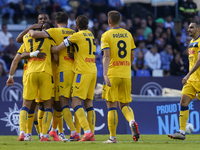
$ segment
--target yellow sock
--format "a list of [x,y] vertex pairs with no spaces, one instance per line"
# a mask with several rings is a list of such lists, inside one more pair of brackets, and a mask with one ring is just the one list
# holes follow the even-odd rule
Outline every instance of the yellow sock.
[[35,113],[34,115],[34,110],[29,110],[28,115],[27,126],[26,130],[27,132],[25,133],[32,133],[32,130],[34,118]]
[[56,111],[54,108],[53,116],[53,120],[52,127],[53,129],[57,129],[57,126],[60,134],[61,132],[60,131],[64,132],[62,131],[64,130],[60,128],[63,128],[63,118],[62,111]]
[[188,107],[181,106],[181,112],[180,110],[179,120],[180,130],[186,131],[185,130],[186,126],[189,115],[189,111]]
[[49,108],[45,109],[45,110],[42,121],[42,134],[47,134],[49,128],[51,123],[52,115],[52,110]]
[[61,117],[59,119],[57,127],[58,127],[58,131],[59,133],[63,133],[63,114],[61,110]]
[[89,124],[87,119],[86,118],[84,110],[82,107],[82,106],[79,105],[74,108],[75,114],[76,115],[78,119],[80,124],[84,131],[89,130],[90,130]]
[[70,131],[72,131],[76,130],[74,125],[72,116],[71,112],[69,108],[69,106],[65,106],[62,108],[63,114],[63,116],[66,123],[69,127],[70,129]]
[[134,114],[131,107],[129,106],[123,106],[121,110],[124,116],[129,123],[131,120],[136,120],[134,118]]
[[118,119],[117,108],[111,107],[113,108],[109,108],[108,111],[108,117],[107,115],[108,119],[107,117],[108,121],[108,127],[110,132],[110,136],[116,136],[116,132],[118,121]]
[[26,132],[26,128],[28,117],[28,111],[29,111],[27,107],[22,107],[21,111],[20,112],[20,117],[19,115],[20,120],[19,123],[20,131],[22,131]]
[[94,134],[95,129],[95,125],[96,117],[95,112],[93,107],[89,107],[91,108],[86,109],[87,113],[87,119],[89,123],[89,125],[91,129],[91,130]]
[[43,132],[42,131],[42,121],[44,113],[44,109],[41,109],[39,106],[38,115],[38,119],[39,133]]
[[55,129],[57,129],[58,121],[57,117],[58,115],[56,110],[54,108],[53,117],[52,128]]
[[77,133],[81,133],[81,126],[77,117],[75,113],[74,115],[75,119],[75,125],[76,131]]
[[37,134],[41,133],[39,131],[38,121],[34,121],[34,124]]

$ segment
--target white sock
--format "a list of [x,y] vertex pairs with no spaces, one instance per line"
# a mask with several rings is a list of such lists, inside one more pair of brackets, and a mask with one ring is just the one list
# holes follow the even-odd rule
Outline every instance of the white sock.
[[57,131],[57,129],[52,128],[51,131]]
[[20,135],[23,133],[25,136],[25,132],[24,131],[20,131]]
[[84,133],[90,133],[91,132],[90,128],[89,130],[84,131]]
[[40,139],[42,137],[42,133],[40,133]]
[[45,138],[47,137],[47,134],[44,134],[42,135],[44,139]]
[[112,140],[116,139],[116,136],[110,136],[111,141]]
[[183,130],[179,130],[180,133],[185,134],[185,131]]
[[132,122],[136,121],[132,119],[131,121],[130,119],[129,126],[131,127],[132,126]]
[[73,131],[72,130],[70,135],[73,136],[76,132],[76,130]]
[[81,133],[77,133],[80,137],[81,137]]

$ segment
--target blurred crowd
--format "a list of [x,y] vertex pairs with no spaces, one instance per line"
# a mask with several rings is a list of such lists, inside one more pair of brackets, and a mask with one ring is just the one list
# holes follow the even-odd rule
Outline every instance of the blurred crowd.
[[[163,76],[184,76],[188,71],[189,66],[188,57],[188,52],[187,48],[191,39],[188,35],[187,29],[191,20],[200,20],[198,13],[197,5],[191,0],[179,0],[179,19],[175,18],[171,11],[166,11],[165,13],[157,12],[164,15],[155,18],[154,14],[150,13],[145,15],[135,13],[133,14],[131,9],[131,5],[124,4],[122,0],[47,0],[0,0],[0,19],[7,18],[7,22],[1,22],[2,28],[0,32],[0,76],[4,76],[8,73],[11,63],[19,47],[15,43],[12,33],[7,30],[7,24],[28,24],[27,18],[31,17],[37,19],[38,13],[45,12],[50,16],[52,24],[55,24],[55,14],[59,11],[65,11],[69,14],[68,27],[76,31],[75,20],[78,15],[86,15],[89,19],[89,28],[93,33],[96,39],[96,62],[98,70],[98,76],[103,76],[102,55],[100,44],[101,35],[109,29],[107,21],[107,12],[110,10],[118,10],[121,14],[121,20],[120,27],[128,30],[133,36],[136,45],[134,61],[132,65],[132,71],[135,76],[139,76],[139,71],[147,71],[149,76],[151,76],[154,70],[162,70]],[[23,69],[23,61],[18,65],[18,69]],[[167,6],[164,7],[168,9]]]

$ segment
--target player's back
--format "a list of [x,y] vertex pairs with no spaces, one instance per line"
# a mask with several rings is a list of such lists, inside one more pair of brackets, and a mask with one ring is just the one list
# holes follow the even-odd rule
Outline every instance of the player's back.
[[95,60],[96,46],[95,39],[91,31],[87,30],[82,30],[78,32],[73,34],[73,35],[68,38],[70,42],[72,42],[73,47],[74,45],[75,53],[75,72],[82,72],[95,73],[97,72]]
[[127,78],[131,78],[131,50],[135,49],[135,45],[133,39],[133,38],[130,32],[124,29],[120,28],[115,28],[107,31],[102,35],[101,42],[101,49],[103,50],[110,49],[110,63],[108,71],[108,77],[114,77]]
[[[50,37],[55,41],[57,45],[61,44],[65,38],[66,38],[74,33],[75,33],[75,31],[69,28],[64,28],[64,27],[62,28],[51,28],[45,31],[49,36]],[[59,52],[59,65],[57,71],[58,69],[58,72],[66,71],[67,70],[71,70],[72,68],[72,67],[74,60],[70,58],[69,59],[68,53],[72,52],[72,46],[70,46],[66,48]]]
[[45,72],[52,75],[51,60],[51,45],[55,45],[55,43],[51,40],[47,38],[32,38],[28,32],[23,38],[24,43],[26,51],[27,52],[33,52],[40,49],[43,51],[40,51],[46,53],[46,58],[41,59],[36,57],[33,57],[28,60],[29,61],[28,66],[27,74],[34,72]]

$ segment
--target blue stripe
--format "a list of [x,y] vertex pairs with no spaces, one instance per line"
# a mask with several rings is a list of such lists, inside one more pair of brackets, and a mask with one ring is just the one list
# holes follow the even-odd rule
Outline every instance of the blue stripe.
[[68,107],[70,106],[66,105],[62,107],[62,110],[66,108],[70,108]]
[[87,112],[93,110],[95,109],[92,107],[88,108],[86,110]]
[[30,111],[27,113],[32,114],[36,111],[32,110],[28,110]]
[[51,76],[52,80],[52,83],[54,83],[53,76]]
[[43,111],[44,111],[44,108],[39,107],[40,110]]
[[181,111],[184,111],[189,109],[187,105],[187,107],[183,106],[181,106]]
[[63,72],[60,72],[60,82],[63,82],[64,78],[63,80]]
[[43,31],[46,32],[48,34],[49,38],[51,38],[48,32],[47,31]]
[[17,54],[21,55],[22,54],[18,52]]
[[48,114],[48,110],[46,113],[45,123],[47,123]]
[[62,108],[61,110],[59,110],[53,109],[58,112],[62,112]]
[[22,107],[21,110],[25,110],[25,111],[29,112],[29,109],[26,107]]
[[52,114],[52,109],[48,108],[47,109],[46,107],[45,112],[51,112]]
[[38,125],[38,121],[34,121],[34,125]]
[[121,111],[122,110],[124,106],[128,106],[126,105],[125,105],[121,107]]
[[80,108],[84,108],[80,105],[79,105],[74,108],[74,112],[75,112]]
[[103,49],[102,50],[102,51],[107,49],[111,49],[108,47]]
[[136,48],[132,49],[130,50],[132,51],[136,49]]
[[77,76],[76,83],[80,83],[81,78],[81,74],[78,74]]
[[108,111],[115,110],[117,110],[117,108],[113,107],[109,108],[108,107]]

